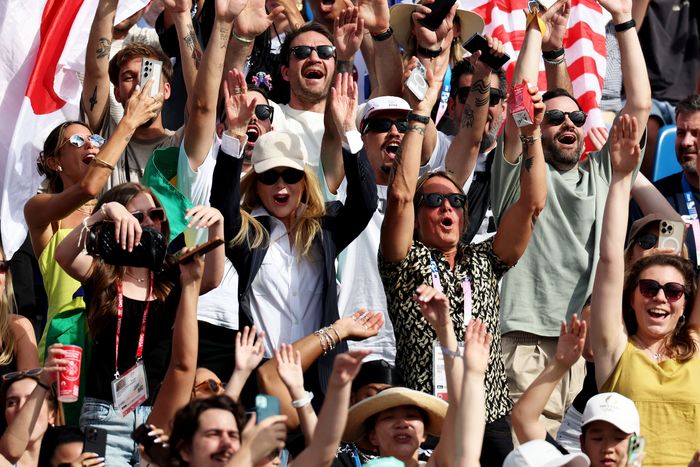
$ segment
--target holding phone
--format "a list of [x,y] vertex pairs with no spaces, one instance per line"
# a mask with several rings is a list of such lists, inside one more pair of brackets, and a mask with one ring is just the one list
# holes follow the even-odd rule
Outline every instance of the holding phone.
[[426,28],[433,31],[437,30],[450,11],[452,7],[456,2],[456,0],[436,0],[432,3],[424,5],[432,11],[418,22]]
[[510,56],[504,53],[502,56],[497,56],[492,54],[487,41],[481,34],[477,32],[472,35],[463,45],[464,48],[472,54],[480,50],[481,54],[479,60],[490,66],[493,70],[497,70],[501,68],[510,60]]
[[268,395],[258,394],[255,399],[255,403],[256,423],[259,423],[265,419],[280,414],[280,402],[278,398]]
[[[169,457],[169,444],[161,442],[156,443],[157,435],[149,435],[155,427],[151,425],[143,423],[132,432],[131,437],[136,443],[143,446],[145,455],[153,462],[157,463],[159,465],[165,465]],[[140,465],[144,465],[143,461]]]
[[219,237],[217,237],[197,246],[188,252],[177,257],[178,263],[182,264],[186,264],[193,260],[196,255],[203,255],[211,251],[224,243],[224,240]]
[[106,453],[107,436],[107,432],[105,429],[89,426],[85,428],[83,452],[89,452],[97,454],[100,457],[104,458]]
[[418,60],[416,68],[413,69],[405,83],[406,87],[411,91],[418,100],[424,100],[428,89],[428,85],[426,79],[426,70],[422,63]]
[[142,60],[139,84],[143,90],[148,80],[154,80],[149,94],[152,97],[156,96],[160,91],[160,83],[162,67],[162,62],[155,59],[144,57]]
[[686,230],[684,222],[668,220],[661,220],[659,226],[659,235],[658,248],[673,249],[674,254],[681,254],[684,243]]
[[645,451],[645,438],[642,436],[638,436],[634,434],[629,439],[627,462],[627,466],[641,466],[642,457]]

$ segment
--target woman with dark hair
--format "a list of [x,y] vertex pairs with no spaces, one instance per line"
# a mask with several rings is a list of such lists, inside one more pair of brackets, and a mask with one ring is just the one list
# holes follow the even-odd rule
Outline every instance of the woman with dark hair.
[[[159,111],[162,105],[162,96],[155,98],[149,97],[150,83],[140,92],[135,92],[128,103],[124,117],[118,125],[112,138],[106,142],[99,134],[94,134],[87,124],[79,121],[67,121],[54,128],[44,142],[44,147],[37,162],[37,168],[40,174],[46,176],[46,190],[34,196],[25,204],[24,211],[34,252],[37,258],[48,300],[47,331],[51,320],[57,313],[84,307],[83,297],[73,296],[80,286],[79,282],[73,279],[53,260],[56,249],[63,239],[91,213],[97,197],[107,182],[134,131]],[[39,348],[43,356],[45,333]]]
[[[179,279],[177,269],[172,267],[173,259],[167,257],[163,267],[150,270],[144,267],[120,266],[105,263],[103,258],[90,257],[84,249],[86,237],[98,222],[114,224],[117,247],[130,251],[138,244],[145,229],[161,233],[165,239],[169,238],[169,225],[163,207],[149,188],[132,182],[113,187],[99,199],[91,216],[69,234],[56,250],[56,259],[66,272],[83,284],[90,336],[93,344],[90,361],[84,374],[87,383],[80,425],[98,426],[108,430],[107,455],[112,465],[132,465],[138,461],[138,454],[129,434],[148,417],[159,384],[165,375],[168,364],[175,310],[185,301],[190,304],[190,291],[194,288],[200,293],[197,283],[201,276],[202,291],[210,290],[220,282],[223,269],[223,248],[218,248],[207,254],[204,275],[195,273],[198,262],[194,261],[181,265]],[[222,215],[215,209],[198,205],[186,213],[191,227],[209,228],[209,238],[222,237]],[[117,410],[125,390],[130,387],[133,398],[139,402]]]
[[621,125],[613,127],[610,150],[613,175],[606,204],[599,260],[595,279],[591,313],[591,341],[595,359],[596,381],[601,391],[619,393],[633,400],[640,413],[641,431],[648,440],[644,465],[685,465],[697,448],[700,431],[697,414],[700,409],[700,368],[698,327],[700,310],[694,310],[696,295],[695,275],[692,264],[681,257],[662,254],[646,256],[633,263],[625,275],[624,244],[631,179],[642,152],[634,135],[638,134],[636,119],[625,115],[620,117]]

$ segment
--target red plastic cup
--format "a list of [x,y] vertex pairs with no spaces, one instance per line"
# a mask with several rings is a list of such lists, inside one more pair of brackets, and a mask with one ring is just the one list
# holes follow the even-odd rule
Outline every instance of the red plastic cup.
[[63,358],[68,361],[67,368],[59,373],[58,378],[58,400],[62,402],[74,402],[78,400],[80,383],[80,375],[82,352],[82,348],[74,345],[65,345],[62,347],[65,353]]

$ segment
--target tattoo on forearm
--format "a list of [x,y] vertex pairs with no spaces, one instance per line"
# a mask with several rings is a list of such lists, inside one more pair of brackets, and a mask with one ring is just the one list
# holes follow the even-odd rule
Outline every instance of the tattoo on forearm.
[[198,40],[197,40],[194,29],[192,25],[188,25],[188,33],[183,39],[188,49],[189,49],[196,68],[198,70],[200,66],[202,55]]
[[521,168],[521,173],[523,168],[529,172],[530,172],[534,162],[534,157],[529,152],[530,144],[523,142],[522,146],[523,150],[523,160]]
[[461,127],[466,128],[472,128],[474,121],[474,112],[469,104],[465,104],[462,116]]
[[96,58],[99,59],[107,57],[108,59],[111,45],[111,41],[104,37],[100,37],[97,42],[96,54]]
[[346,60],[338,60],[336,64],[336,71],[339,73],[343,73],[345,72],[352,73],[354,65],[352,61]]
[[221,26],[219,30],[219,44],[220,48],[226,48],[229,40],[230,32],[229,28],[222,26]]
[[90,111],[93,111],[95,106],[97,103],[97,86],[95,86],[93,93],[89,100],[90,106]]
[[[424,135],[425,131],[425,128],[421,126],[413,125],[411,125],[407,130],[407,132],[414,132],[421,135]],[[397,154],[397,159],[398,157],[398,152]]]

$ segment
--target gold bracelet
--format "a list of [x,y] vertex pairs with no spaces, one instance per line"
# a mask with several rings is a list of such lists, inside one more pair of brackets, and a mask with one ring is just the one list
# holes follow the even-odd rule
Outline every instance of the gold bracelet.
[[318,330],[313,333],[319,337],[319,341],[323,352],[323,355],[326,355],[328,353],[328,349],[326,347],[324,338],[321,332],[321,330]]
[[107,168],[111,170],[115,170],[115,166],[96,156],[93,158],[93,162],[102,167]]
[[331,325],[330,324],[329,328],[335,332],[338,337],[338,343],[341,343],[342,341],[342,339],[340,335],[338,330],[333,327],[335,326]]
[[254,42],[254,38],[252,39],[245,38],[240,36],[236,33],[235,28],[232,28],[232,32],[231,33],[234,38],[238,41],[245,44],[250,44]]

